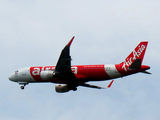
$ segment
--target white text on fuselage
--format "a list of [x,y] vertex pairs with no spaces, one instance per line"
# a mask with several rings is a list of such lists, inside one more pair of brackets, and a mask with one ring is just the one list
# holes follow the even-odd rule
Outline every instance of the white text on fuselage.
[[[40,67],[35,67],[32,72],[33,75],[40,75],[40,72],[43,71],[54,71],[55,69],[55,67],[51,67],[53,66],[49,67],[45,67],[39,68]],[[72,67],[71,69],[74,74],[77,74],[77,67]]]

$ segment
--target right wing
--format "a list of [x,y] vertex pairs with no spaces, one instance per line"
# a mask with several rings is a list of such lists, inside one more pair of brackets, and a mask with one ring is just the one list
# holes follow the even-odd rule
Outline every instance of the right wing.
[[84,84],[86,83],[83,84],[78,85],[80,86],[92,88],[103,89],[105,89],[110,88],[114,80],[112,80],[109,85],[105,88],[106,87],[94,86],[96,85]]

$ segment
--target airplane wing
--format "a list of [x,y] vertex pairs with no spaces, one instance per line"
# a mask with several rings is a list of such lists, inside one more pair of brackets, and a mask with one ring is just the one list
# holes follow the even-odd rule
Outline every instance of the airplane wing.
[[69,43],[66,45],[62,51],[58,61],[55,68],[54,77],[59,77],[66,78],[67,82],[66,80],[67,84],[74,82],[73,81],[74,78],[75,80],[75,76],[71,69],[71,63],[70,48],[71,44],[74,38],[74,36],[73,36]]
[[96,86],[94,85],[86,84],[84,83],[85,84],[80,84],[80,86],[93,88],[101,89],[105,89],[110,88],[114,80],[112,80],[109,85],[105,88],[105,87]]
[[[70,88],[68,89],[70,89],[76,90],[77,88],[75,87],[80,86],[81,86],[93,88],[102,89],[106,89],[106,88],[97,86],[84,83],[82,84],[77,84],[76,78],[74,74],[71,69],[71,59],[72,61],[70,54],[70,47],[74,38],[74,36],[73,36],[69,43],[65,46],[61,53],[55,68],[55,70],[53,74],[53,77],[58,77],[65,78],[66,85],[67,84]],[[110,84],[109,84],[107,88],[109,88],[110,88],[114,80],[112,80]]]

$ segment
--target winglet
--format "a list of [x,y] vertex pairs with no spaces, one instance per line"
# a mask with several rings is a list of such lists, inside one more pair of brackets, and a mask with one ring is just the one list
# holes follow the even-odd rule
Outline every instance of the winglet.
[[114,80],[113,79],[107,87],[108,88],[110,88]]
[[71,45],[73,40],[75,37],[76,36],[73,36],[69,43],[66,45],[69,46]]

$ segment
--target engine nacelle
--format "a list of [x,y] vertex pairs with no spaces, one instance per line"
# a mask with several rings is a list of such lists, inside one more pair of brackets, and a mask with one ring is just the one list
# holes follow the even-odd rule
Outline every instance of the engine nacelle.
[[55,88],[56,92],[61,93],[68,92],[69,90],[68,85],[66,84],[58,84],[60,85],[56,85]]
[[48,80],[53,78],[53,71],[41,71],[40,75],[42,80]]

